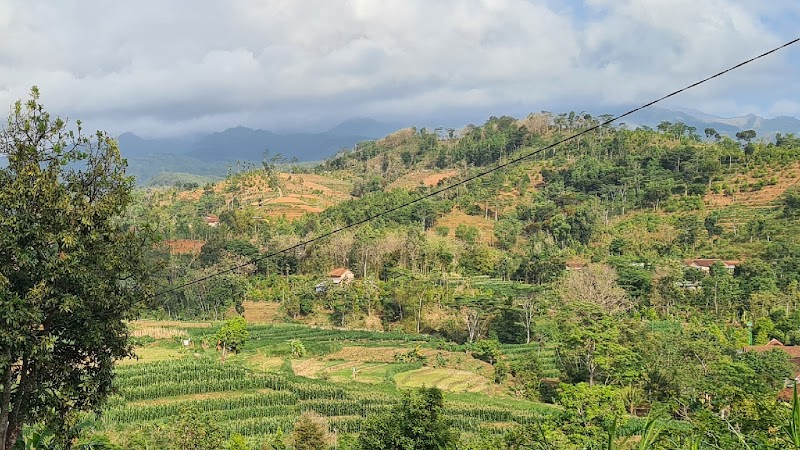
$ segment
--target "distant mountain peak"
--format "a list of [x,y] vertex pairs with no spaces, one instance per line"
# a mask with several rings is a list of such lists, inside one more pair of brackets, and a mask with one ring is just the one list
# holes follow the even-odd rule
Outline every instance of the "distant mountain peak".
[[733,137],[737,132],[749,129],[756,130],[759,136],[770,137],[778,133],[800,133],[800,120],[794,117],[782,116],[770,119],[764,118],[752,113],[736,117],[723,117],[688,108],[680,108],[670,109],[659,107],[654,107],[643,110],[628,120],[629,124],[656,126],[662,121],[681,122],[696,128],[701,132],[706,128],[713,128],[719,133]]
[[344,135],[356,135],[372,139],[383,137],[399,128],[403,128],[401,125],[395,124],[383,123],[371,118],[357,117],[345,120],[329,130],[326,133],[339,136]]

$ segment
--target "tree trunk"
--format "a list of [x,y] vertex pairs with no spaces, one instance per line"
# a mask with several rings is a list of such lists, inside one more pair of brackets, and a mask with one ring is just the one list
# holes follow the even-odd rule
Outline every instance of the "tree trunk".
[[8,429],[11,397],[12,370],[11,351],[10,346],[6,352],[6,358],[8,366],[5,371],[3,378],[3,384],[2,399],[0,399],[0,450],[6,450],[6,438]]
[[522,306],[523,310],[522,312],[523,318],[523,322],[525,326],[526,336],[526,344],[530,344],[531,338],[531,329],[533,314],[533,302],[525,302]]
[[[19,374],[19,382],[15,400],[10,412],[8,422],[5,439],[6,450],[12,449],[16,443],[21,431],[21,423],[23,419],[20,415],[23,408],[23,402],[27,400],[27,394],[30,387],[29,374],[30,365],[28,358],[23,358],[23,362]],[[25,405],[27,410],[27,405]]]
[[9,450],[13,449],[18,439],[21,432],[21,427],[18,423],[14,422],[14,423],[9,422],[6,433],[7,433],[5,444],[5,449]]
[[421,314],[423,303],[423,296],[421,295],[420,294],[419,298],[417,314],[416,329],[417,334],[421,333],[420,332],[421,318]]

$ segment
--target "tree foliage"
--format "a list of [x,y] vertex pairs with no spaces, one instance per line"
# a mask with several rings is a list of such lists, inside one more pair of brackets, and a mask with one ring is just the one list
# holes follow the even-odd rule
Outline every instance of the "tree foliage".
[[225,322],[223,326],[219,329],[215,335],[218,344],[222,351],[222,361],[224,362],[226,354],[228,350],[238,353],[243,345],[248,340],[250,336],[245,319],[241,316],[235,316]]
[[8,157],[8,165],[0,170],[0,312],[0,376],[2,383],[0,398],[0,448],[10,448],[15,442],[24,424],[42,420],[58,431],[71,411],[98,408],[110,392],[113,361],[131,355],[126,321],[135,317],[136,306],[151,292],[146,254],[152,235],[145,223],[129,228],[121,219],[132,200],[133,179],[125,176],[125,161],[121,158],[115,141],[102,132],[86,137],[79,121],[72,130],[66,122],[47,113],[39,102],[39,91],[33,87],[29,101],[14,103],[7,125],[0,133],[0,152]]
[[397,450],[404,449],[427,450],[436,450],[454,448],[457,441],[456,435],[451,429],[443,415],[444,402],[441,391],[435,388],[420,388],[419,390],[406,392],[403,397],[401,403],[389,414],[369,417],[363,426],[356,447],[362,450]]

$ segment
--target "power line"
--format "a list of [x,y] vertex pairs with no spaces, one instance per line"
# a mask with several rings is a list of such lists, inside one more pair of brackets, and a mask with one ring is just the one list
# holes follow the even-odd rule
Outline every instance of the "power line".
[[312,243],[394,212],[472,181],[504,168],[515,164],[581,136],[608,125],[620,119],[633,114],[648,107],[712,80],[799,42],[799,37],[768,51],[746,60],[715,74],[696,82],[600,123],[544,147],[502,163],[452,184],[421,196],[415,199],[395,207],[390,208],[371,216],[275,252],[261,256],[231,267],[156,293],[153,297],[158,297],[236,270]]

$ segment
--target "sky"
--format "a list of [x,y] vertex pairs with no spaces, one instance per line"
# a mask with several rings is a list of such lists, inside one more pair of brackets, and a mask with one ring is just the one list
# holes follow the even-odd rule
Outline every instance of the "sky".
[[[124,2],[100,0],[0,0],[0,114],[37,84],[47,110],[114,134],[130,131],[145,137],[173,137],[217,131],[240,125],[277,131],[322,128],[358,116],[396,123],[441,122],[442,126],[484,120],[491,115],[523,116],[540,110],[563,111],[614,112],[646,102],[799,36],[800,4],[797,0],[231,0],[144,0]],[[755,113],[765,117],[800,116],[800,48],[800,44],[680,96],[664,106],[693,108],[726,117]]]

